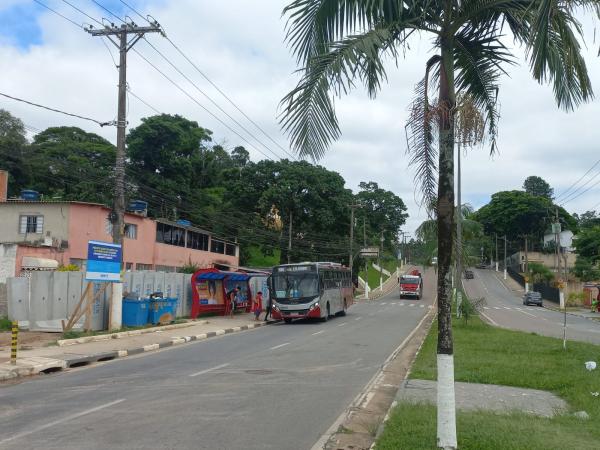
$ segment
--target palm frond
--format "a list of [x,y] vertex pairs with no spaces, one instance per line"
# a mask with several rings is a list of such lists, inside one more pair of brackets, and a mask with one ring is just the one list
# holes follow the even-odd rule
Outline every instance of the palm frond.
[[302,156],[308,156],[314,159],[321,158],[332,141],[338,138],[340,133],[338,121],[334,111],[332,95],[347,94],[354,86],[356,79],[364,83],[370,95],[374,96],[381,86],[381,82],[387,78],[383,63],[383,55],[387,54],[394,58],[398,57],[395,44],[404,40],[407,36],[401,36],[404,31],[395,25],[376,28],[360,35],[351,36],[331,45],[329,52],[313,57],[309,62],[303,76],[296,87],[282,99],[280,121],[282,127],[290,136],[292,147]]
[[423,203],[428,207],[436,204],[437,192],[437,158],[438,152],[435,143],[435,129],[438,124],[435,105],[433,108],[429,100],[429,86],[432,78],[431,73],[439,70],[440,56],[435,54],[426,64],[425,77],[415,86],[415,95],[410,108],[410,114],[405,127],[407,142],[407,152],[410,156],[409,166],[415,166],[415,189],[421,191]]

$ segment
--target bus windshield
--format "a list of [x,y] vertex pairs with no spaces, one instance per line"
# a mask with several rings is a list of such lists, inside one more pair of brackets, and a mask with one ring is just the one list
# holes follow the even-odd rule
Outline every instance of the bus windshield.
[[291,298],[313,297],[319,295],[319,281],[318,274],[313,272],[285,272],[283,273],[277,273],[272,276],[275,297],[280,299]]

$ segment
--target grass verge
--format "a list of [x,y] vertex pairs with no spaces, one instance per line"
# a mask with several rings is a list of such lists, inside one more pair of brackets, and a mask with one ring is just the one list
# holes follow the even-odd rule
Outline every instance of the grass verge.
[[[491,327],[475,317],[466,325],[461,321],[455,321],[453,325],[455,348],[455,381],[496,384],[546,390],[553,392],[567,401],[571,409],[570,413],[583,410],[589,414],[590,420],[579,419],[570,414],[559,415],[549,419],[519,413],[503,414],[482,411],[474,412],[458,412],[457,417],[458,442],[460,449],[600,449],[600,428],[596,425],[600,417],[600,397],[593,397],[592,392],[600,391],[600,371],[588,372],[583,365],[587,360],[600,361],[600,346],[584,343],[569,341],[564,352],[561,340],[537,335]],[[436,410],[434,405],[411,405],[402,403],[394,410],[377,444],[376,449],[436,449]],[[436,380],[436,357],[437,327],[435,323],[418,356],[411,373],[411,378]]]
[[1,316],[0,319],[0,331],[11,331],[12,329],[12,323],[8,318],[7,316]]

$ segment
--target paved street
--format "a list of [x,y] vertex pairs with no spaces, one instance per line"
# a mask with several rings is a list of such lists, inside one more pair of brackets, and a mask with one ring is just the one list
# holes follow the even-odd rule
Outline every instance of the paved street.
[[[526,306],[522,304],[522,297],[516,292],[510,291],[501,280],[502,273],[484,269],[482,270],[474,270],[475,278],[470,280],[464,280],[464,285],[467,292],[471,297],[485,297],[486,303],[483,313],[495,324],[502,327],[518,330],[532,332],[547,336],[563,338],[563,324],[564,314],[537,306]],[[567,314],[567,339],[589,342],[600,344],[600,322]]]
[[309,449],[361,391],[386,359],[426,313],[432,302],[433,282],[428,280],[425,299],[419,301],[399,300],[397,291],[374,302],[354,305],[346,317],[336,317],[325,323],[278,324],[247,332],[238,333],[138,357],[36,378],[19,384],[0,388],[0,401],[3,405],[0,424],[0,448],[123,449],[142,448],[263,449]]

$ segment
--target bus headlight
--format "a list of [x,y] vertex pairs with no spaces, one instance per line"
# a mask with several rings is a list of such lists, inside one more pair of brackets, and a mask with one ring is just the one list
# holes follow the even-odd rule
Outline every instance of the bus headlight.
[[318,307],[319,307],[319,302],[315,302],[314,304],[310,306],[309,310],[312,310]]

